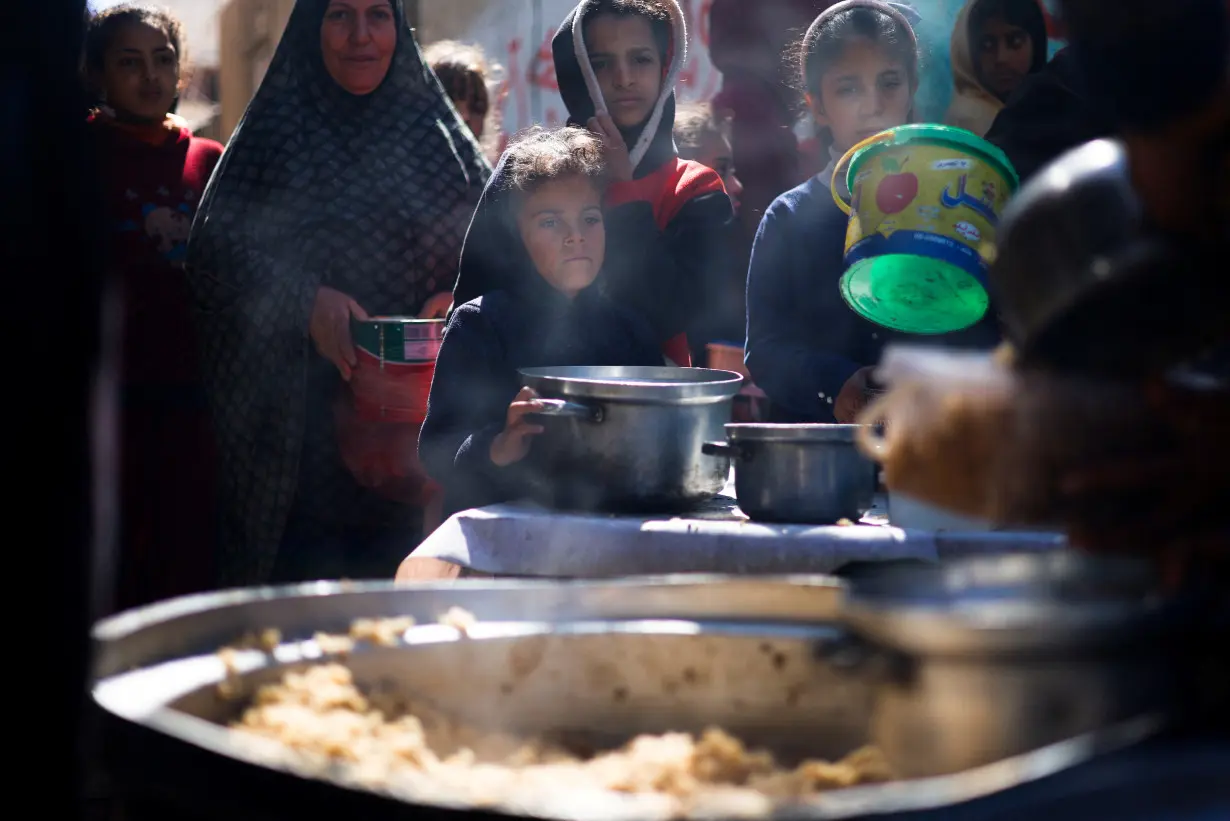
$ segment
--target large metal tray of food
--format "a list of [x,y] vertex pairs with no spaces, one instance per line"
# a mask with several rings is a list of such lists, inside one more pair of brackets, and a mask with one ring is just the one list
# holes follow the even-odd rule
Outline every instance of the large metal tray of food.
[[342,794],[374,796],[396,805],[566,819],[769,817],[848,818],[955,804],[1043,777],[1144,738],[1157,729],[1160,720],[1148,715],[1034,743],[1010,756],[989,745],[973,766],[936,760],[930,777],[896,780],[892,762],[876,749],[876,690],[835,660],[846,630],[836,617],[843,586],[831,578],[786,580],[690,580],[569,585],[469,582],[413,587],[326,585],[277,591],[246,591],[172,602],[99,624],[95,701],[113,720],[138,726],[210,760],[288,774],[287,784],[327,784]]
[[700,620],[817,622],[836,620],[844,592],[843,582],[827,575],[762,576],[747,578],[715,575],[689,574],[619,580],[562,582],[505,580],[462,580],[436,583],[400,584],[389,582],[318,582],[272,588],[249,588],[188,596],[134,610],[107,619],[95,626],[95,678],[104,678],[116,672],[194,654],[213,651],[254,630],[277,629],[284,637],[310,637],[318,632],[346,633],[356,619],[406,616],[423,623],[456,606],[484,622],[531,621],[621,620],[671,618]]

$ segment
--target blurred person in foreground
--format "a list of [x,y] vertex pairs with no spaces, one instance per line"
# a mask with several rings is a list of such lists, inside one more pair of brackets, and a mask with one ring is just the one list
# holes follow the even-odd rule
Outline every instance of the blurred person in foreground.
[[344,463],[339,434],[357,424],[343,399],[356,362],[350,322],[374,316],[443,316],[450,304],[464,232],[490,168],[427,66],[409,28],[401,0],[298,0],[267,73],[207,189],[189,240],[188,270],[203,337],[206,379],[219,438],[225,537],[220,580],[229,585],[339,578],[387,578],[423,531],[423,509],[379,494],[381,477],[357,476]]
[[[1074,54],[1089,86],[1091,100],[1102,117],[1116,123],[1129,155],[1132,181],[1146,209],[1146,230],[1172,243],[1181,262],[1166,274],[1174,286],[1210,302],[1210,310],[1223,312],[1230,292],[1218,263],[1230,255],[1230,4],[1223,0],[1172,0],[1164,5],[1133,0],[1118,3],[1064,0],[1062,8]],[[1072,524],[1077,540],[1088,546],[1107,549],[1170,547],[1179,566],[1194,554],[1211,557],[1224,572],[1230,564],[1230,522],[1223,511],[1230,496],[1230,327],[1222,324],[1219,342],[1189,366],[1204,377],[1201,390],[1191,390],[1163,374],[1152,374],[1142,388],[1176,445],[1120,463],[1094,465],[1069,477],[1064,485],[1076,509],[1105,509],[1106,500],[1122,500],[1115,523],[1075,520]],[[1185,31],[1183,44],[1159,48],[1154,39],[1158,30]]]
[[[1030,347],[1039,330],[1021,334],[1024,345],[988,368],[996,378],[971,390],[920,380],[895,386],[863,422],[888,421],[881,455],[890,487],[912,484],[935,502],[1006,522],[1065,526],[1074,544],[1088,550],[1150,554],[1170,584],[1230,585],[1230,523],[1225,514],[1230,482],[1230,285],[1217,263],[1230,253],[1230,10],[1224,0],[1175,0],[1162,8],[1139,0],[1114,4],[1092,0],[1064,0],[1064,20],[1070,36],[1069,67],[1083,81],[1089,119],[1110,124],[1127,153],[1126,165],[1075,164],[1039,178],[1040,188],[1022,193],[1054,214],[1061,206],[1083,207],[1089,174],[1113,176],[1124,167],[1144,215],[1133,236],[1091,255],[1090,264],[1102,268],[1079,300],[1045,329],[1054,334],[1067,327],[1066,346]],[[1055,249],[1023,247],[997,261],[991,277],[1023,279]],[[1190,34],[1181,49],[1154,49],[1153,32],[1180,26]],[[1031,212],[1023,210],[1004,222],[1005,245]]]

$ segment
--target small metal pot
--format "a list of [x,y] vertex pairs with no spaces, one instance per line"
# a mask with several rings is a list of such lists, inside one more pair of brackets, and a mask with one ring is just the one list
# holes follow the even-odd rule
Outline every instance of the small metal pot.
[[546,406],[538,416],[545,430],[535,439],[529,460],[529,495],[553,507],[614,512],[684,511],[714,497],[727,482],[730,466],[725,455],[701,455],[701,445],[714,437],[731,418],[733,399],[742,384],[742,376],[732,372],[693,368],[641,367],[560,367],[522,370],[523,383],[542,397]]
[[871,508],[876,487],[876,465],[860,453],[855,444],[857,425],[803,424],[727,424],[725,428],[728,442],[706,442],[701,451],[707,455],[728,456],[734,461],[736,493],[740,508],[752,519],[777,522],[834,523],[842,519],[856,521]]

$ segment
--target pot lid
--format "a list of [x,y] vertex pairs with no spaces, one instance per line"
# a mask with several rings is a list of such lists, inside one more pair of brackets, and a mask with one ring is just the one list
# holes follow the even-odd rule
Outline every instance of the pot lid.
[[705,402],[732,398],[740,389],[744,377],[735,372],[709,369],[670,367],[573,366],[524,369],[520,371],[523,383],[543,396],[662,402]]
[[1151,564],[1143,559],[1093,556],[1068,550],[969,557],[918,567],[891,567],[856,581],[843,606],[848,623],[868,641],[907,653],[947,655],[1039,653],[1115,645],[1126,640],[1146,638],[1161,616],[1164,602],[1158,591],[1158,580]]
[[781,424],[759,423],[734,423],[725,425],[728,440],[732,442],[771,442],[804,443],[808,442],[853,444],[861,425],[851,424]]

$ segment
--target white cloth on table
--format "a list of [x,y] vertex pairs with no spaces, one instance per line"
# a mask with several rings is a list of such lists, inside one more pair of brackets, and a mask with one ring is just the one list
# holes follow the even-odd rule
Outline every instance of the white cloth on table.
[[974,552],[1052,549],[1065,543],[1058,534],[978,533],[961,534],[908,530],[867,523],[879,520],[874,513],[854,526],[758,523],[746,519],[730,496],[722,495],[698,510],[685,515],[625,516],[553,511],[527,503],[503,504],[456,514],[423,542],[413,555],[446,560],[477,571],[499,575],[593,578],[681,573],[755,574],[829,573],[850,562],[904,559],[935,560],[945,555]]

